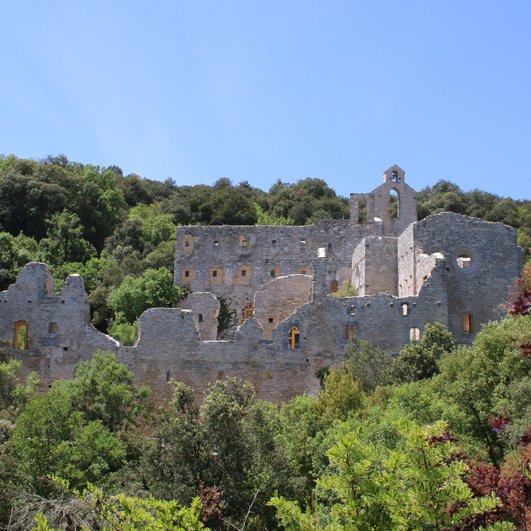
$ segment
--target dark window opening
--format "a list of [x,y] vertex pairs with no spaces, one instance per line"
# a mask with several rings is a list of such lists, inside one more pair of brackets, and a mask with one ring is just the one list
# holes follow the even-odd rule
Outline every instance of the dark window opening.
[[244,268],[242,271],[241,269],[241,275],[242,277],[246,277],[247,272]]
[[274,320],[273,317],[269,317],[268,320],[269,323],[273,323]]
[[213,277],[217,277],[217,273],[218,273],[215,269],[213,272],[212,270],[212,275]]
[[271,243],[273,247],[276,247],[277,242],[276,240],[272,240],[272,241]]
[[190,276],[190,272],[189,270],[185,270],[184,275],[185,277],[189,277]]
[[66,346],[64,346],[63,349],[65,352],[68,351],[68,347]]
[[201,323],[203,322],[203,316],[200,312],[198,315],[198,322]]
[[345,340],[350,340],[356,337],[355,330],[355,325],[353,324],[348,324],[344,326],[344,332],[343,336]]
[[330,286],[330,293],[335,293],[337,292],[339,288],[339,284],[337,280],[336,281],[335,279],[331,281]]

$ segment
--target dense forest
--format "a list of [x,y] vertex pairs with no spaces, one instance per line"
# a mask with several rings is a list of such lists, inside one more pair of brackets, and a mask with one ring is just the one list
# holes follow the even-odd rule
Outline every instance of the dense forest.
[[[421,340],[404,348],[395,360],[365,341],[352,340],[342,366],[330,368],[322,377],[322,391],[315,397],[302,395],[280,406],[256,399],[251,385],[233,378],[213,382],[204,401],[198,404],[191,389],[173,381],[173,400],[161,407],[154,407],[149,388],[135,386],[133,375],[109,353],[101,352],[77,368],[74,379],[56,382],[46,394],[36,393],[36,377],[21,378],[21,364],[10,357],[7,345],[0,345],[0,526],[9,529],[299,529],[447,529],[529,529],[531,525],[531,326],[530,291],[531,201],[517,201],[480,191],[465,192],[446,180],[418,192],[420,217],[447,210],[508,224],[518,229],[518,240],[527,252],[526,275],[510,294],[506,319],[483,327],[471,347],[456,346],[449,332],[439,324],[428,325]],[[178,186],[171,180],[160,182],[123,174],[119,167],[106,168],[69,162],[63,155],[36,162],[11,156],[0,158],[0,289],[5,289],[28,260],[48,262],[58,284],[70,273],[83,274],[91,305],[93,325],[127,343],[134,341],[136,319],[149,306],[173,306],[187,293],[173,285],[174,228],[180,224],[306,224],[325,218],[348,218],[348,202],[319,179],[303,179],[292,185],[278,181],[266,193],[244,182],[234,186],[226,177],[209,186]]]

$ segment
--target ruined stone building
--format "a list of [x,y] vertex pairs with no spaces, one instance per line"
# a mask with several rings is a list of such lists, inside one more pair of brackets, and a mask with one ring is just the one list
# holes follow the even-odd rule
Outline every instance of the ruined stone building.
[[[314,393],[319,389],[318,371],[340,362],[351,337],[369,340],[395,356],[404,345],[421,337],[426,323],[439,322],[447,326],[459,343],[470,343],[481,325],[504,314],[503,304],[514,278],[520,275],[523,259],[514,228],[453,213],[440,213],[417,222],[416,192],[406,184],[404,172],[396,165],[384,172],[384,182],[368,194],[350,194],[351,220],[325,220],[309,226],[200,226],[178,227],[176,241],[175,284],[190,286],[191,293],[178,309],[150,309],[139,318],[139,340],[130,348],[97,331],[90,323],[88,298],[81,277],[72,274],[57,293],[45,264],[29,263],[20,273],[15,284],[0,294],[0,337],[8,340],[15,355],[24,362],[24,369],[37,371],[45,388],[58,378],[72,378],[76,365],[99,349],[111,351],[135,373],[139,382],[150,384],[159,400],[170,395],[169,379],[178,379],[192,386],[201,396],[210,381],[227,376],[238,376],[253,383],[259,397],[279,402],[304,392]],[[217,339],[217,319],[221,296],[237,311],[238,326],[229,339]],[[358,295],[339,298],[331,295],[349,280]]]

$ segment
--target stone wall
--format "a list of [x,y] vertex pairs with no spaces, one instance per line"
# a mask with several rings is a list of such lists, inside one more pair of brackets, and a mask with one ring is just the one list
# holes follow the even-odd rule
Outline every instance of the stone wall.
[[[89,322],[89,307],[81,276],[71,275],[56,294],[51,276],[45,264],[28,264],[19,274],[16,283],[0,294],[0,336],[12,345],[11,352],[22,361],[26,372],[33,370],[39,374],[43,389],[59,378],[71,378],[79,361],[90,359],[97,349],[114,352],[135,374],[138,382],[152,386],[155,399],[161,401],[170,395],[172,378],[186,382],[202,397],[211,381],[233,375],[252,382],[259,397],[279,402],[304,392],[317,393],[319,386],[318,372],[343,360],[350,338],[364,338],[395,356],[405,344],[421,338],[426,324],[437,321],[449,327],[459,343],[470,343],[482,324],[501,316],[509,287],[522,270],[523,254],[516,244],[516,230],[507,226],[449,213],[438,214],[404,226],[406,220],[416,218],[415,194],[404,182],[404,173],[396,166],[384,173],[385,183],[370,194],[352,195],[351,205],[355,218],[350,221],[325,221],[305,227],[180,227],[177,232],[175,282],[191,286],[193,293],[177,309],[149,309],[139,319],[139,340],[130,348],[97,331]],[[226,297],[237,311],[241,323],[229,340],[217,340],[218,297]],[[359,291],[356,297],[337,298],[330,296],[331,289],[350,277]],[[389,190],[399,193],[400,213],[396,219],[389,214]],[[357,214],[361,198],[367,201],[368,223],[358,223]],[[321,247],[325,256],[316,258]]]
[[[515,277],[520,276],[523,263],[523,251],[516,244],[516,230],[506,225],[489,222],[452,213],[442,213],[427,217],[413,225],[416,252],[428,254],[441,253],[446,257],[448,273],[448,284],[449,328],[459,342],[469,343],[483,324],[493,319],[497,319],[504,315],[508,292]],[[464,330],[464,320],[471,315],[471,328],[468,332]],[[460,267],[458,261],[465,266]]]

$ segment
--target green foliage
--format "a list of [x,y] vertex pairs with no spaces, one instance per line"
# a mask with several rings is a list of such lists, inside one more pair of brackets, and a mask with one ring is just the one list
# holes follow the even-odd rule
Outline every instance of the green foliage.
[[[444,355],[439,362],[440,373],[435,382],[437,391],[451,404],[458,406],[466,416],[466,423],[463,428],[466,434],[473,437],[488,450],[489,456],[493,463],[500,464],[505,444],[513,444],[523,434],[530,424],[529,411],[529,396],[525,391],[529,388],[531,361],[521,348],[531,338],[531,316],[514,317],[509,317],[500,322],[489,323],[478,333],[472,347],[462,347],[457,350]],[[506,420],[498,433],[491,424],[492,420],[500,417]]]
[[494,497],[475,497],[462,478],[467,469],[451,439],[447,437],[445,424],[439,423],[424,428],[408,422],[394,421],[400,441],[395,449],[386,448],[371,441],[371,434],[365,431],[362,423],[352,425],[347,423],[337,433],[334,444],[327,453],[330,461],[330,469],[318,481],[319,487],[316,492],[319,501],[314,505],[315,512],[302,511],[295,502],[289,502],[281,497],[274,497],[269,504],[277,508],[279,521],[288,529],[437,529],[460,525],[473,515],[483,514],[495,508],[500,502]]
[[17,236],[13,236],[6,232],[0,232],[0,290],[6,289],[10,283],[14,282],[19,271],[25,264],[32,261],[36,261],[39,255],[38,243],[33,238],[27,237],[21,233]]
[[[88,481],[100,482],[109,478],[109,474],[119,468],[125,456],[125,448],[112,434],[99,423],[85,423],[78,412],[73,409],[71,400],[65,389],[53,389],[47,395],[32,401],[18,418],[10,440],[20,473],[24,479],[26,487],[39,494],[46,494],[50,492],[50,484],[46,477],[51,473],[61,473],[65,479],[72,480],[75,485],[82,486]],[[95,462],[85,460],[85,456],[95,457]]]
[[0,343],[0,420],[13,421],[26,404],[34,395],[36,387],[38,383],[38,379],[35,373],[31,373],[28,377],[25,384],[23,383],[22,376],[22,362],[9,357],[7,348],[8,343],[2,340]]
[[130,425],[135,423],[139,415],[144,411],[148,390],[145,386],[137,388],[134,382],[134,374],[124,365],[118,362],[114,354],[97,351],[91,360],[83,362],[77,367],[74,379],[64,384],[68,390],[75,410],[81,412],[87,420],[101,420],[106,428],[114,432],[126,429]]
[[55,482],[63,493],[62,497],[56,500],[42,500],[33,504],[38,512],[36,514],[30,510],[20,511],[27,521],[34,513],[35,531],[53,531],[57,529],[72,528],[84,530],[95,529],[110,529],[131,530],[142,529],[166,531],[166,530],[193,531],[205,529],[199,519],[200,513],[200,502],[197,498],[192,501],[190,507],[180,507],[176,501],[163,501],[150,497],[146,499],[120,494],[111,496],[106,494],[99,488],[90,484],[81,492],[77,489],[72,489],[68,483],[55,478]]
[[236,325],[238,317],[237,312],[230,305],[231,300],[227,301],[223,296],[218,298],[220,306],[217,321],[218,319],[217,333],[219,338],[224,336],[222,335]]
[[169,408],[163,410],[157,420],[154,437],[147,439],[143,449],[139,472],[144,482],[149,488],[149,492],[157,498],[166,499],[174,499],[181,503],[189,503],[195,495],[200,485],[200,480],[203,468],[213,456],[205,455],[203,428],[199,422],[199,412],[194,403],[195,398],[191,389],[180,382],[173,382],[173,397]]
[[112,322],[108,329],[108,334],[113,337],[117,340],[123,345],[127,346],[131,346],[135,343],[138,338],[138,321],[131,323],[124,321],[117,320]]
[[321,426],[328,426],[336,420],[345,420],[351,415],[359,411],[365,404],[366,397],[359,382],[353,380],[351,376],[344,371],[334,368],[332,368],[324,380],[324,389],[319,393],[316,404],[316,409]]
[[429,378],[438,373],[438,367],[437,362],[444,353],[451,352],[455,347],[455,343],[451,334],[444,326],[438,323],[428,323],[425,327],[424,334],[420,341],[412,343],[404,347],[401,351],[399,355],[394,361],[392,369],[392,374],[394,381],[398,383],[405,382],[410,382],[422,379]]
[[380,348],[372,345],[367,341],[354,338],[348,345],[344,362],[345,369],[353,379],[359,382],[366,393],[373,392],[379,386],[383,386],[389,384],[391,380],[391,368],[392,360],[388,354]]
[[68,381],[58,381],[48,393],[31,401],[19,416],[8,443],[17,464],[18,471],[27,490],[43,495],[50,495],[54,488],[47,477],[51,474],[57,474],[77,488],[82,488],[89,482],[102,485],[115,485],[118,480],[118,472],[123,468],[128,448],[123,435],[134,426],[145,405],[146,390],[135,388],[133,374],[110,354],[96,353],[93,360],[81,364],[76,371],[76,378]]
[[47,229],[46,238],[42,239],[40,243],[41,250],[44,261],[54,266],[60,266],[67,262],[85,262],[96,254],[95,248],[87,241],[83,237],[83,228],[77,215],[64,210],[63,212],[54,214],[47,223]]
[[207,207],[212,211],[210,224],[219,225],[225,224],[240,225],[254,225],[257,221],[257,215],[252,201],[237,189],[230,187],[225,187],[218,190],[214,190],[211,196]]
[[352,285],[351,280],[345,280],[341,285],[337,291],[332,293],[331,296],[335,298],[342,298],[353,297],[357,296],[357,291]]
[[156,270],[148,269],[139,277],[127,276],[120,285],[112,290],[107,302],[117,315],[122,316],[127,322],[132,323],[148,308],[159,307],[174,307],[187,293],[185,289],[174,286],[172,273],[164,268]]
[[283,216],[275,216],[269,212],[264,211],[264,209],[257,203],[254,204],[255,208],[257,217],[256,225],[267,226],[280,226],[293,225],[293,220],[290,219]]

